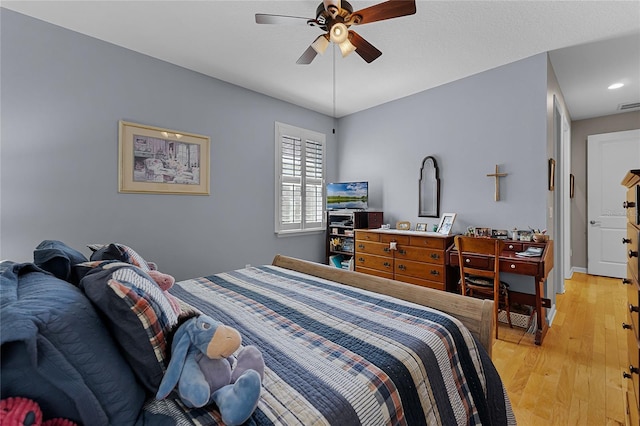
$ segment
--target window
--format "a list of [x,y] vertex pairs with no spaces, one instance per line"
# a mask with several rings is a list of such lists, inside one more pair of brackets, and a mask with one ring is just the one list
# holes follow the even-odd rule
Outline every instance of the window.
[[325,138],[323,134],[276,122],[275,128],[276,160],[276,197],[275,232],[279,234],[294,233],[323,230],[325,226],[324,213]]

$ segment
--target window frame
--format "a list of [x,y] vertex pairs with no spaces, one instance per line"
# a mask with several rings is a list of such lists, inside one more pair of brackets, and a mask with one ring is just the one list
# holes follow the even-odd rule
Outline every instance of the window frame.
[[[324,232],[326,228],[325,204],[326,196],[325,190],[326,170],[326,134],[278,122],[275,122],[275,218],[274,222],[275,232],[278,236],[282,236]],[[299,158],[300,176],[283,175],[285,163],[287,159],[291,161],[291,157],[287,158],[283,157],[283,137],[292,138],[300,143],[300,154]],[[285,182],[298,187],[299,193],[293,203],[300,202],[299,220],[285,221],[283,217],[283,182]],[[307,176],[307,163],[310,159],[312,165],[318,165],[317,154],[321,157],[320,177]],[[307,213],[308,194],[315,200],[316,208],[311,210],[312,215],[321,220],[308,222]],[[316,188],[315,195],[309,194],[307,189],[310,184]],[[317,148],[308,152],[307,144],[313,144]],[[319,190],[320,200],[316,199]]]

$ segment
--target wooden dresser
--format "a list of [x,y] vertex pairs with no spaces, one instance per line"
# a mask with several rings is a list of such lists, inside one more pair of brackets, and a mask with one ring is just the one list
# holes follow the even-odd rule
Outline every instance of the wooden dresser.
[[626,402],[627,424],[635,426],[639,425],[640,411],[640,391],[639,387],[640,379],[640,325],[639,316],[640,306],[639,302],[640,286],[638,271],[640,260],[638,253],[640,236],[640,209],[638,205],[640,201],[640,170],[631,170],[622,181],[622,185],[627,186],[627,195],[623,205],[627,214],[627,233],[621,242],[626,245],[627,261],[627,275],[622,282],[627,285],[628,304],[627,315],[627,321],[622,326],[628,332],[628,366],[623,372],[623,376],[627,381]]
[[355,254],[354,258],[355,270],[359,272],[441,290],[447,290],[447,279],[446,250],[453,242],[453,236],[413,231],[389,230],[378,229],[374,230],[356,230]]

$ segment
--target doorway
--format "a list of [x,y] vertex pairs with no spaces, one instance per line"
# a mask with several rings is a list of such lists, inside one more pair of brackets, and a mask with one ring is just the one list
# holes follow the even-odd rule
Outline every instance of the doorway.
[[626,276],[626,258],[625,247],[621,242],[626,233],[626,213],[622,205],[625,198],[625,189],[620,183],[627,172],[640,167],[640,129],[594,135],[588,136],[587,151],[587,274],[621,278]]

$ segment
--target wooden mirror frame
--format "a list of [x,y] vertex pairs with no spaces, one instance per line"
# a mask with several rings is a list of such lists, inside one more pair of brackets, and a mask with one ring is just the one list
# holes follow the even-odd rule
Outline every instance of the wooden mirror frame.
[[440,199],[440,188],[439,171],[436,159],[432,156],[428,156],[423,159],[420,171],[419,188],[419,217],[439,217]]

